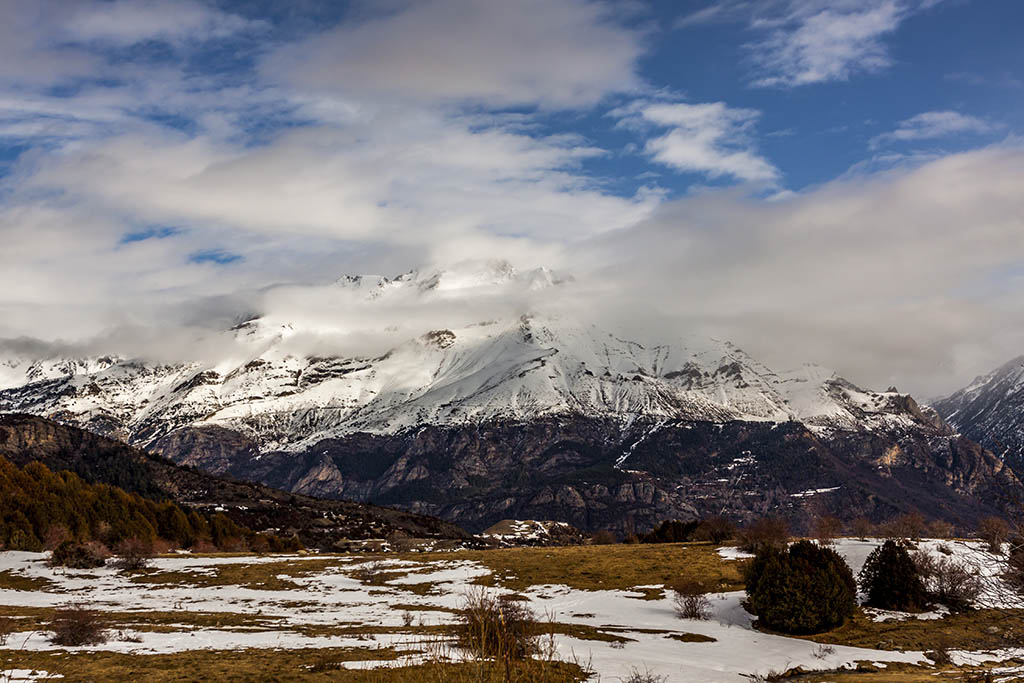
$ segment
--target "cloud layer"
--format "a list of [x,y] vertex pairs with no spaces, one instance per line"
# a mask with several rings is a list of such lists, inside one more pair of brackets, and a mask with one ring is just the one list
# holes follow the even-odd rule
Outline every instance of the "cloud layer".
[[[0,284],[0,336],[6,349],[122,353],[166,360],[222,353],[216,332],[251,313],[333,320],[344,314],[329,283],[345,273],[395,273],[499,256],[524,269],[543,265],[574,276],[557,299],[520,292],[426,310],[411,305],[348,313],[365,322],[360,344],[380,343],[389,319],[434,328],[545,307],[582,315],[650,342],[696,332],[726,337],[781,366],[815,360],[874,387],[893,383],[926,394],[946,389],[1019,353],[1024,317],[1017,302],[1024,259],[1024,153],[1014,140],[956,155],[934,150],[900,157],[895,171],[865,162],[830,183],[787,189],[788,170],[758,133],[771,113],[744,97],[723,99],[658,88],[641,70],[657,34],[643,5],[574,0],[508,3],[447,0],[355,4],[330,23],[281,31],[274,21],[197,2],[0,2]],[[749,41],[742,50],[758,84],[789,87],[842,80],[889,66],[888,36],[929,2],[781,0],[766,3],[720,2],[681,19],[684,28],[709,21],[741,21]],[[858,141],[865,155],[898,144],[1004,131],[988,119],[934,106],[931,111],[873,129]],[[785,99],[795,93],[753,87],[746,91]]]
[[428,0],[421,2],[404,2],[332,29],[296,45],[287,46],[273,53],[264,64],[264,72],[280,81],[312,91],[345,95],[368,93],[405,100],[475,102],[496,105],[537,105],[553,107],[575,107],[594,104],[610,93],[637,90],[641,83],[635,71],[636,61],[643,51],[643,33],[625,28],[615,19],[623,11],[610,3],[569,0],[522,0],[518,2],[482,2],[478,0]]

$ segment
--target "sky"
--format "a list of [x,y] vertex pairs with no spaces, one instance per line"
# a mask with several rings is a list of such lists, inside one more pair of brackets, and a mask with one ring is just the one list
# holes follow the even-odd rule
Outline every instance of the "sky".
[[651,340],[695,333],[724,337],[779,368],[815,361],[869,387],[897,386],[925,398],[942,395],[1024,351],[1024,139],[1024,4],[1011,0],[623,0],[385,0],[369,1],[0,0],[0,347],[25,353],[112,352],[141,357],[191,356],[203,335],[247,316],[271,312],[280,290],[313,292],[345,274],[401,272],[500,257],[523,269],[544,266],[574,278],[564,302]]

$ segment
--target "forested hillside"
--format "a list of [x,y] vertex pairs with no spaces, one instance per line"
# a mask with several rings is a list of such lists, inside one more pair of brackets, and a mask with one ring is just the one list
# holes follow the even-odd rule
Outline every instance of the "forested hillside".
[[32,462],[20,468],[0,456],[0,547],[11,550],[39,551],[65,540],[98,541],[110,547],[126,539],[137,539],[150,543],[160,539],[175,547],[187,548],[208,545],[225,551],[253,547],[279,551],[298,549],[302,544],[296,539],[285,540],[273,534],[258,534],[219,513],[210,515],[196,510],[186,510],[172,501],[158,502],[110,485],[88,483],[70,471],[53,472],[42,463]]

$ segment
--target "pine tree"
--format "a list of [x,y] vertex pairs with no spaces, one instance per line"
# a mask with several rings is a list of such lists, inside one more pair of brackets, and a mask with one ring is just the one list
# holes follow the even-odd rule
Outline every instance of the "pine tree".
[[840,556],[832,550],[807,541],[800,541],[784,550],[769,547],[761,551],[749,567],[746,578],[748,603],[762,625],[785,633],[804,634],[818,633],[840,626],[852,615],[856,605],[856,585],[852,572]]
[[859,575],[861,588],[867,596],[866,604],[877,608],[906,611],[914,611],[924,609],[927,605],[927,594],[916,565],[905,547],[894,540],[887,540],[884,544],[875,549],[868,557]]

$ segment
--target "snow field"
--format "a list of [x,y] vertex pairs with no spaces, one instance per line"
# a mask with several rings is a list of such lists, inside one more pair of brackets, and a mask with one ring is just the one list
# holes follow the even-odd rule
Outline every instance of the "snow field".
[[[0,604],[12,607],[56,607],[73,601],[117,613],[176,612],[182,620],[169,632],[127,629],[130,641],[115,637],[105,644],[77,649],[114,651],[141,655],[184,651],[259,648],[315,649],[328,647],[416,649],[425,642],[415,627],[452,623],[472,581],[491,573],[484,565],[454,557],[427,564],[390,559],[315,556],[258,557],[167,557],[154,560],[156,576],[167,571],[197,576],[197,583],[138,583],[112,569],[65,571],[46,567],[44,553],[0,552],[0,571],[51,582],[37,591],[0,590]],[[539,618],[565,624],[580,624],[630,639],[620,644],[555,634],[558,657],[590,665],[603,681],[627,677],[634,668],[666,677],[670,681],[740,682],[748,676],[801,666],[807,669],[833,669],[867,661],[882,665],[889,662],[928,663],[922,651],[887,651],[838,646],[824,648],[810,641],[758,632],[752,628],[752,616],[742,608],[744,593],[737,591],[709,595],[712,615],[708,621],[678,619],[668,590],[662,599],[642,600],[644,592],[625,590],[584,591],[563,585],[535,585],[521,592]],[[225,565],[262,564],[285,561],[299,567],[306,561],[331,559],[326,566],[279,576],[300,586],[297,590],[264,590],[238,585],[203,585],[202,579]],[[978,542],[924,541],[920,546],[938,553],[940,544],[948,545],[954,557],[976,565],[995,584],[993,557]],[[226,613],[249,616],[253,622],[243,626],[214,628],[190,626],[190,614]],[[840,539],[835,546],[856,572],[879,540]],[[20,632],[9,637],[7,649],[60,650],[48,642],[44,633]],[[1004,660],[1024,653],[955,652],[956,661],[966,663]],[[352,574],[370,563],[383,574],[383,583],[367,586]],[[420,655],[409,654],[393,661],[346,662],[349,667],[389,666],[419,661]],[[671,635],[698,634],[715,640],[707,642],[680,642]],[[986,589],[984,599],[994,606],[1006,597],[1004,592]],[[358,627],[393,627],[395,632],[359,634]],[[721,548],[718,554],[730,561],[745,556],[732,548]],[[336,626],[352,627],[356,633],[330,633]],[[406,609],[414,621],[408,627]]]

